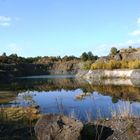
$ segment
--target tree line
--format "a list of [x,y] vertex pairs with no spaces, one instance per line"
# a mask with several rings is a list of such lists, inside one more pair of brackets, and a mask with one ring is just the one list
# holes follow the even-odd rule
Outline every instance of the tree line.
[[19,56],[16,54],[7,55],[5,52],[1,55],[0,56],[0,64],[4,64],[3,63],[7,64],[11,64],[15,63],[13,64],[26,63],[32,63],[37,64],[35,63],[40,64],[41,62],[41,64],[45,63],[43,64],[50,62],[59,62],[74,61],[94,61],[98,59],[98,56],[94,56],[92,52],[91,51],[89,52],[83,52],[81,56],[80,57],[72,56],[67,56],[67,55],[63,57],[58,56],[54,57],[56,56],[45,56],[41,57],[43,56],[31,57],[27,57],[27,58]]

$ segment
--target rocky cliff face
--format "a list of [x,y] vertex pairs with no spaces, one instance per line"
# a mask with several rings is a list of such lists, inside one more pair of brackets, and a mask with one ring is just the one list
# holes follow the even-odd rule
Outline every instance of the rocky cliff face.
[[121,78],[136,79],[140,79],[140,69],[134,70],[136,69],[131,70],[127,69],[129,70],[115,69],[117,70],[89,70],[88,73],[87,73],[82,76],[88,79],[94,79],[92,78],[97,79],[113,78]]
[[140,61],[140,53],[139,52],[136,52],[132,53],[123,53],[121,54],[122,58],[122,60],[132,60],[139,59]]
[[82,72],[77,74],[78,77],[81,77],[87,81],[92,84],[99,85],[125,85],[138,86],[139,88],[140,84],[140,69],[135,69],[131,70],[127,69],[129,70],[115,69],[117,70],[90,70],[87,72]]
[[125,60],[129,61],[130,60],[140,60],[140,50],[138,49],[134,49],[130,48],[132,49],[128,48],[130,49],[121,49],[114,57],[115,60]]
[[80,62],[76,62],[68,61],[70,62],[60,63],[52,63],[48,64],[49,68],[48,66],[48,69],[47,69],[50,74],[76,74],[79,68],[79,67],[78,63]]
[[69,62],[61,63],[56,63],[40,64],[1,64],[0,67],[0,79],[4,79],[16,77],[28,76],[37,75],[44,75],[59,74],[57,75],[62,74],[76,74],[79,68],[79,64],[78,60],[77,62],[67,61]]

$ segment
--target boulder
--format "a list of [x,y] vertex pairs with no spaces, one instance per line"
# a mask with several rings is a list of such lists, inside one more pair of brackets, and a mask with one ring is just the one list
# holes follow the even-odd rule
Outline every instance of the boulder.
[[45,115],[41,117],[38,121],[35,126],[35,133],[38,139],[39,140],[81,140],[81,138],[80,134],[82,129],[83,129],[83,125],[82,122],[79,121],[72,118],[67,117],[62,115],[58,115],[48,114],[50,115]]
[[114,57],[115,60],[118,61],[122,60],[122,58],[121,54],[116,54]]
[[134,60],[140,60],[140,51],[134,51],[136,52],[131,52],[121,53],[122,59],[123,60],[127,61]]
[[120,119],[115,120],[111,120],[109,121],[110,125],[114,131],[114,133],[106,139],[109,140],[140,140],[140,119],[138,118],[132,119],[134,118],[127,118],[129,119],[124,119],[120,120]]

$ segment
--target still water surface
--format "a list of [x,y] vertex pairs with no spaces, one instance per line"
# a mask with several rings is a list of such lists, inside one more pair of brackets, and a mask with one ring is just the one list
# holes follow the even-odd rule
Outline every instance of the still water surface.
[[[85,81],[81,79],[77,79],[72,76],[68,75],[62,76],[46,76],[24,77],[16,80],[5,84],[0,84],[0,96],[4,99],[5,97],[5,102],[0,102],[1,107],[2,106],[38,106],[41,114],[51,113],[64,114],[70,116],[76,117],[84,121],[88,119],[109,118],[117,113],[118,115],[126,111],[131,115],[140,116],[140,87],[130,86],[124,85],[118,86],[120,85],[108,85],[92,84]],[[13,96],[10,99],[9,96]]]

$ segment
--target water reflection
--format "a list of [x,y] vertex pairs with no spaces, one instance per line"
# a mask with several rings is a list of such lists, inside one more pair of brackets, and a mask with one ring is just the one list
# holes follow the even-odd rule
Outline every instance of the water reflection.
[[[130,111],[126,113],[138,116],[140,115],[140,86],[130,86],[129,84],[121,85],[104,84],[100,82],[99,83],[95,82],[90,83],[81,79],[77,79],[73,77],[62,77],[58,78],[60,76],[54,77],[41,78],[33,77],[22,79],[17,79],[9,83],[4,84],[4,83],[0,84],[0,104],[11,103],[7,106],[39,106],[41,114],[48,113],[59,113],[71,116],[75,116],[81,119],[81,120],[85,120],[90,118],[97,118],[101,117],[106,118],[110,117],[116,113],[121,114],[120,112],[123,112],[124,108]],[[3,94],[7,92],[9,94]]]

